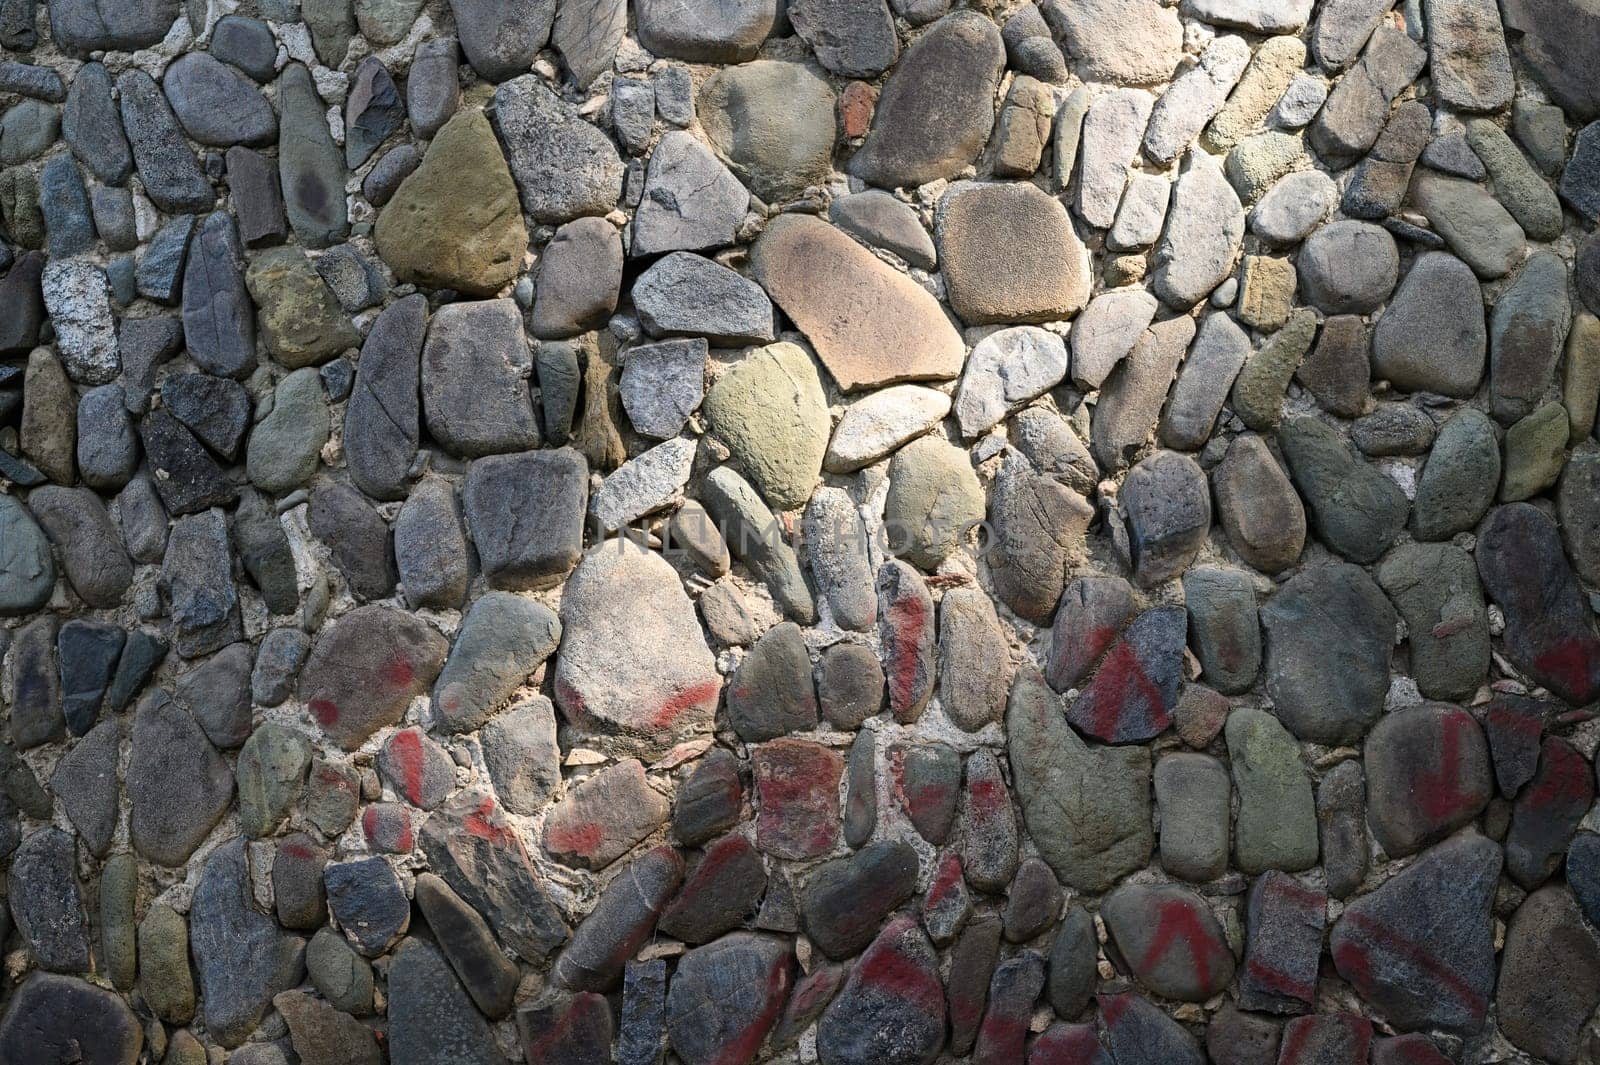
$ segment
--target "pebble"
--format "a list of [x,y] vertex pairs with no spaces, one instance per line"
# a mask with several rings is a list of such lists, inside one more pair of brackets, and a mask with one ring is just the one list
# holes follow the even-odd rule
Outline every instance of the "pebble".
[[1199,753],[1173,753],[1157,760],[1153,775],[1156,804],[1161,814],[1159,849],[1162,868],[1171,875],[1193,882],[1213,881],[1226,871],[1230,846],[1228,819],[1230,792],[1228,772],[1218,759]]

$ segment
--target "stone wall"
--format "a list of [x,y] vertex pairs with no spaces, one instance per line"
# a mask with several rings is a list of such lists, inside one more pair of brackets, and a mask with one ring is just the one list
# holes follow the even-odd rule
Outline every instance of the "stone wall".
[[1600,14],[1585,0],[972,0],[401,0],[0,0],[0,647],[2,651],[0,1061],[9,1065],[398,1065],[719,1063],[1130,1065],[1595,1061],[1600,1053],[1600,824],[1591,817],[1600,679],[1600,446],[1593,440],[1600,383]]

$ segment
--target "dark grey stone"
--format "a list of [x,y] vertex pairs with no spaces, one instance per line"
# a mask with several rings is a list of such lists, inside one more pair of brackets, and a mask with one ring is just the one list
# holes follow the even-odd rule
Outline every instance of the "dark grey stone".
[[233,523],[234,542],[245,571],[260,590],[269,612],[280,615],[293,613],[300,604],[295,565],[288,541],[271,500],[257,491],[247,488],[241,492],[239,505],[235,512]]
[[376,957],[386,952],[408,929],[410,921],[410,904],[394,870],[383,857],[368,858],[331,864],[324,869],[324,880],[332,915],[359,953],[367,957]]
[[250,644],[241,641],[229,645],[177,678],[173,686],[174,701],[189,711],[213,745],[224,749],[237,748],[250,737],[252,730],[250,675],[252,664]]
[[421,939],[411,937],[404,940],[393,954],[388,981],[390,1020],[388,1045],[390,1060],[395,1065],[451,1065],[467,1061],[489,1065],[504,1065],[505,1061],[496,1046],[492,1030],[437,949]]
[[206,216],[189,248],[187,265],[183,275],[183,317],[185,345],[193,358],[205,370],[223,377],[244,378],[255,368],[254,308],[245,286],[242,251],[232,218],[223,211]]
[[282,243],[288,235],[288,225],[277,171],[271,160],[250,148],[235,146],[227,151],[225,158],[233,209],[237,218],[240,238],[247,247],[256,248]]
[[108,720],[97,725],[61,759],[51,777],[51,789],[60,799],[69,818],[91,854],[103,859],[112,843],[119,815],[117,767],[121,735],[118,722]]
[[179,655],[188,658],[198,657],[240,639],[242,633],[237,592],[232,580],[232,556],[226,522],[220,510],[211,509],[180,518],[172,527],[158,585],[169,608],[174,630],[173,644]]
[[421,356],[427,321],[426,297],[416,294],[393,303],[378,316],[366,337],[358,363],[354,388],[346,410],[344,425],[344,447],[351,478],[365,493],[379,500],[403,498],[420,438],[418,388]]
[[58,634],[58,666],[61,678],[63,713],[70,733],[79,737],[87,733],[98,718],[105,691],[111,680],[126,637],[125,631],[113,624],[95,619],[76,618],[65,622]]
[[64,259],[85,253],[92,249],[95,241],[95,231],[88,193],[77,167],[70,155],[62,153],[52,156],[42,168],[40,182],[40,207],[44,217],[50,257]]
[[168,376],[162,383],[161,391],[164,408],[191,430],[200,441],[230,463],[237,459],[245,431],[249,428],[252,413],[249,395],[237,381],[196,373],[182,373]]
[[184,139],[169,104],[154,80],[142,71],[133,68],[118,75],[117,84],[123,128],[131,145],[134,163],[147,194],[157,207],[170,213],[198,212],[210,209],[215,204],[216,194],[202,172],[192,150]]
[[492,587],[519,590],[543,589],[561,581],[576,564],[582,552],[582,532],[587,503],[588,468],[581,454],[569,448],[557,450],[488,457],[475,461],[470,468],[463,496],[467,525],[478,551],[485,577]]
[[66,577],[82,600],[91,607],[108,608],[117,606],[132,582],[132,568],[117,529],[103,503],[95,493],[85,488],[71,489],[50,485],[35,490],[29,497],[29,507],[58,549]]
[[261,147],[274,144],[278,133],[277,116],[254,82],[234,68],[203,52],[192,52],[181,56],[168,66],[162,76],[162,85],[168,100],[181,125],[191,139],[201,144],[222,147],[239,144]]
[[528,73],[537,54],[548,41],[556,9],[555,0],[449,0],[463,51],[468,62],[479,75],[491,82],[501,82]]
[[399,128],[405,117],[405,108],[392,78],[382,62],[376,56],[368,56],[358,66],[352,78],[345,102],[345,160],[351,170],[360,167],[385,140]]
[[289,223],[302,244],[310,248],[325,248],[341,241],[350,233],[345,190],[347,173],[344,155],[334,142],[326,121],[326,107],[307,68],[298,63],[289,63],[280,74],[278,96],[280,113],[279,176]]
[[229,503],[237,496],[237,490],[223,470],[190,431],[167,411],[158,409],[145,416],[140,423],[140,434],[151,471],[156,477],[156,486],[165,507],[174,517],[196,513],[211,507]]
[[52,972],[82,972],[90,967],[89,928],[81,897],[74,839],[70,833],[52,827],[33,832],[13,854],[7,883],[14,922],[41,968]]
[[63,136],[76,157],[101,181],[110,185],[122,185],[133,171],[133,156],[123,129],[123,119],[112,97],[112,79],[106,68],[97,62],[83,65],[74,77],[63,114]]
[[423,409],[429,434],[452,454],[470,458],[537,447],[540,439],[526,382],[532,367],[519,309],[512,299],[450,304],[434,313],[423,350],[421,376]]
[[133,722],[132,747],[124,784],[129,803],[130,839],[135,850],[147,860],[169,867],[182,866],[227,811],[235,782],[231,770],[206,739],[198,725],[161,690],[155,689],[143,696]]
[[277,44],[267,23],[260,19],[237,15],[226,15],[217,21],[212,30],[209,50],[212,56],[243,71],[258,83],[265,83],[271,80],[275,72]]
[[460,90],[458,82],[459,50],[455,38],[440,38],[419,43],[415,51],[407,77],[406,104],[413,130],[420,138],[431,139],[455,113],[460,103]]
[[329,548],[335,563],[358,600],[382,599],[392,592],[398,577],[396,571],[387,523],[358,490],[347,484],[324,484],[312,490],[308,516],[310,531]]
[[283,932],[273,918],[255,909],[251,878],[246,859],[244,838],[240,837],[220,846],[207,858],[190,909],[190,947],[199,981],[207,1034],[225,1047],[235,1047],[244,1042],[267,1013],[274,995],[297,984],[304,972],[304,939]]
[[170,306],[179,304],[192,236],[195,230],[196,218],[192,215],[180,215],[169,220],[159,228],[138,258],[134,274],[137,293],[158,303]]

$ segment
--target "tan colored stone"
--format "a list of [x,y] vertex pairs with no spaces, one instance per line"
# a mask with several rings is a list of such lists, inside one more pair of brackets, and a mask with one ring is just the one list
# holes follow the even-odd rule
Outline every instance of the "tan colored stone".
[[818,356],[844,391],[910,380],[951,379],[960,374],[966,347],[935,298],[908,277],[884,263],[839,230],[816,218],[787,214],[773,221],[752,248],[751,261],[755,277],[810,341]]
[[1289,36],[1271,38],[1261,46],[1222,110],[1212,122],[1203,139],[1212,152],[1224,152],[1261,127],[1265,118],[1306,63],[1306,46],[1298,38]]
[[1600,320],[1586,312],[1575,315],[1566,345],[1563,394],[1570,421],[1570,444],[1575,446],[1594,431],[1597,409],[1600,405]]

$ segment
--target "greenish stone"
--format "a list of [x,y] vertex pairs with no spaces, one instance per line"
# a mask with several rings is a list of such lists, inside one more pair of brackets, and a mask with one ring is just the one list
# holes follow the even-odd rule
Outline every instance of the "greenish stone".
[[248,837],[259,838],[268,835],[287,814],[299,796],[311,760],[312,748],[306,737],[297,731],[275,724],[264,724],[255,730],[240,752],[237,765],[238,803],[241,828]]
[[1560,402],[1550,401],[1511,426],[1505,435],[1503,476],[1499,497],[1502,502],[1515,502],[1533,497],[1555,483],[1563,466],[1570,429],[1566,410]]
[[814,364],[808,354],[795,344],[778,343],[753,351],[720,378],[707,394],[703,406],[713,431],[729,448],[738,463],[772,506],[779,511],[793,510],[807,502],[817,481],[828,442],[830,422],[824,393]]
[[249,266],[245,281],[257,308],[261,334],[273,358],[288,369],[317,365],[360,343],[359,335],[309,258],[296,247],[279,247],[264,252]]
[[1229,714],[1224,730],[1235,787],[1241,799],[1235,825],[1235,855],[1238,866],[1249,875],[1272,869],[1292,872],[1310,868],[1318,859],[1318,831],[1311,781],[1301,761],[1298,743],[1271,713],[1242,707]]
[[1470,146],[1482,161],[1492,178],[1495,195],[1532,240],[1547,242],[1559,238],[1563,229],[1562,208],[1555,192],[1500,127],[1488,118],[1479,118],[1467,123],[1467,138]]
[[1234,411],[1249,428],[1265,432],[1275,430],[1281,421],[1283,404],[1288,385],[1309,350],[1317,331],[1317,317],[1314,311],[1303,308],[1291,314],[1286,324],[1249,358],[1234,384],[1231,398]]
[[356,953],[341,935],[325,927],[314,935],[306,950],[306,967],[312,983],[323,996],[339,1010],[354,1015],[369,1014],[373,1009],[374,979],[370,964]]
[[137,929],[134,916],[138,887],[137,862],[132,854],[120,853],[108,858],[101,871],[99,893],[101,946],[101,965],[104,973],[119,990],[128,991],[134,986],[137,973],[136,937]]
[[246,469],[251,482],[266,493],[281,494],[304,484],[316,472],[322,448],[328,440],[331,426],[329,408],[318,371],[309,367],[295,371],[282,380],[274,391],[271,411],[253,427],[247,448]]
[[195,1015],[195,990],[190,968],[188,928],[184,916],[163,902],[151,906],[138,928],[138,989],[145,1002],[158,1018],[170,1024],[187,1024]]
[[885,506],[885,526],[892,549],[908,562],[925,569],[934,569],[964,542],[969,532],[985,517],[985,497],[967,452],[936,436],[925,436],[909,443],[894,455],[890,467],[890,485]]
[[457,113],[435,136],[418,168],[405,179],[378,219],[374,233],[379,254],[401,281],[431,288],[449,288],[474,296],[491,296],[516,276],[529,243],[517,190],[490,123],[480,110],[468,109]]

